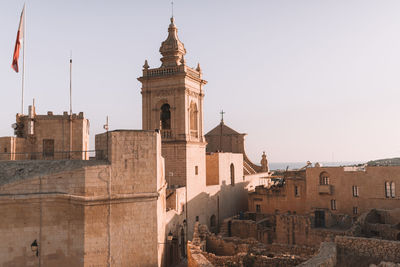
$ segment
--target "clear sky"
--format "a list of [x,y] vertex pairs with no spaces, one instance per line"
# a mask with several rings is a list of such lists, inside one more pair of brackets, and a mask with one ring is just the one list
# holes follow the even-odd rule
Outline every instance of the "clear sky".
[[[220,110],[224,108],[226,124],[236,130],[249,134],[246,138],[247,153],[257,163],[261,158],[261,153],[265,150],[271,162],[294,161],[362,161],[379,158],[400,156],[400,0],[362,0],[297,0],[255,1],[175,0],[174,14],[180,40],[185,44],[187,63],[194,68],[199,61],[206,79],[204,113],[206,133],[220,122]],[[110,129],[141,129],[141,104],[140,83],[135,79],[140,76],[144,60],[148,59],[150,67],[160,67],[159,47],[166,37],[171,11],[170,0],[129,1],[89,0],[28,0],[26,19],[26,106],[36,98],[37,113],[43,114],[50,110],[58,114],[69,109],[69,54],[73,50],[73,112],[84,111],[91,122],[91,148],[94,149],[94,135],[101,132],[106,116],[110,115]],[[24,1],[18,0],[0,1],[0,86],[1,93],[0,118],[0,136],[12,135],[11,125],[21,108],[21,74],[17,74],[10,68],[20,14]]]

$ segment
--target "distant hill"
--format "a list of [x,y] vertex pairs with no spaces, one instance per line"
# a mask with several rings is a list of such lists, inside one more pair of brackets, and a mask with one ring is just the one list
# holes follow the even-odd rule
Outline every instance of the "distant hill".
[[400,158],[391,158],[387,159],[383,159],[375,160],[367,162],[367,165],[370,166],[400,166]]

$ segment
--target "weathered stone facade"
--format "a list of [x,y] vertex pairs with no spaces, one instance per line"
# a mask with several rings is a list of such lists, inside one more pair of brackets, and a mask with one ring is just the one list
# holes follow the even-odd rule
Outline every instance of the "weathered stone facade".
[[0,137],[0,160],[35,160],[44,159],[48,160],[69,159],[80,159],[85,160],[89,159],[89,121],[84,116],[83,111],[78,114],[69,114],[65,111],[63,115],[54,115],[50,110],[47,115],[37,115],[35,112],[35,106],[29,106],[29,114],[25,115],[17,114],[16,118],[16,122],[13,126],[16,137]]
[[143,75],[137,79],[142,83],[141,93],[142,97],[142,125],[145,130],[159,130],[162,138],[162,154],[165,159],[165,175],[168,185],[166,202],[168,210],[166,220],[167,232],[173,235],[170,245],[171,254],[175,256],[185,256],[185,241],[192,238],[194,224],[198,221],[209,226],[213,231],[217,231],[221,221],[225,218],[247,209],[247,191],[246,187],[250,182],[243,176],[243,155],[238,153],[224,153],[206,154],[206,141],[204,137],[203,116],[204,86],[207,82],[202,77],[202,72],[199,65],[195,68],[188,67],[184,58],[186,52],[183,43],[179,40],[175,23],[172,17],[168,30],[168,38],[161,44],[160,51],[162,56],[161,60],[162,64],[157,68],[150,68],[147,60],[143,67]]
[[[344,214],[355,218],[373,208],[382,209],[393,209],[399,207],[400,204],[399,195],[395,188],[395,184],[400,184],[400,166],[365,166],[363,167],[309,167],[299,171],[292,171],[284,172],[278,179],[279,181],[278,186],[261,186],[257,188],[255,192],[249,195],[249,211],[254,212],[272,214],[278,211],[282,213],[290,212],[300,214],[308,214],[312,213],[314,217],[318,217],[321,226],[329,224],[328,212],[338,215]],[[388,182],[392,187],[387,188]]]
[[[153,131],[114,131],[96,136],[96,147],[100,150],[108,150],[108,154],[101,154],[97,160],[89,161],[80,160],[8,162],[0,162],[0,212],[2,219],[0,223],[0,233],[7,241],[0,244],[0,266],[89,266],[162,266],[165,241],[165,185],[163,159],[161,155],[161,139],[159,134]],[[31,247],[35,242],[38,246],[38,255]]]

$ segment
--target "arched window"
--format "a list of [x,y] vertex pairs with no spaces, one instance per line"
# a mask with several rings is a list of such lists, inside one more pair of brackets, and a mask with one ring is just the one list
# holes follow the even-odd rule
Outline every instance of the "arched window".
[[171,129],[171,118],[170,105],[168,104],[163,104],[161,107],[160,115],[161,127],[163,129]]
[[320,175],[320,185],[328,185],[329,183],[329,174],[326,172],[322,172]]
[[190,131],[192,135],[192,136],[197,137],[198,123],[198,112],[196,103],[192,102],[191,101],[190,110],[189,108],[190,122]]
[[235,183],[235,176],[234,165],[232,162],[230,166],[230,171],[231,185],[233,186]]

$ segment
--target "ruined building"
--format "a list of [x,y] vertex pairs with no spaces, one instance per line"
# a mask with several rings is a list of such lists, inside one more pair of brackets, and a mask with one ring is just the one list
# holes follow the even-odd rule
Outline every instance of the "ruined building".
[[[324,226],[327,221],[326,217],[328,213],[337,214],[345,214],[351,217],[357,217],[373,208],[384,209],[393,209],[399,207],[399,197],[396,191],[395,185],[400,183],[400,166],[360,166],[338,167],[320,167],[317,163],[317,167],[308,167],[302,170],[284,172],[268,186],[260,186],[256,188],[255,192],[249,194],[249,211],[257,213],[273,214],[277,212],[284,213],[288,212],[300,214],[312,214],[315,218],[314,223],[318,226]],[[280,181],[275,185],[273,182]]]

